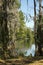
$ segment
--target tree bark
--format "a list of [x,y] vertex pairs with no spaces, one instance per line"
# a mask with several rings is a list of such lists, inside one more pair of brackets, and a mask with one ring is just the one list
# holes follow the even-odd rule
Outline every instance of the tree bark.
[[2,4],[3,10],[3,16],[2,20],[3,18],[2,25],[2,40],[3,46],[3,50],[4,60],[6,58],[5,54],[7,51],[7,45],[9,37],[8,35],[8,31],[7,22],[8,24],[7,17],[7,0],[3,0],[3,6]]
[[37,27],[36,16],[36,1],[34,0],[34,34],[35,38],[34,36],[35,40],[35,57],[37,55],[36,50],[37,52]]
[[42,43],[41,42],[42,37],[41,33],[42,35],[41,31],[41,27],[42,17],[41,6],[41,2],[43,1],[39,0],[39,22],[38,27],[37,31],[38,29],[37,33],[39,33],[37,35],[39,39],[38,46],[38,51],[40,56],[42,56],[42,46],[41,48]]

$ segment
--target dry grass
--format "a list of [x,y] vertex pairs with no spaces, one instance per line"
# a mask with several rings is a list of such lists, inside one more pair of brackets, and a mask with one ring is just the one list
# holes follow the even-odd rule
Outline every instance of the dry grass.
[[43,65],[43,60],[38,60],[40,61],[35,61],[34,63],[26,64],[27,65]]
[[[8,59],[6,61],[0,59],[0,63],[6,63],[6,65],[43,65],[43,57],[34,57],[34,58],[22,58],[21,57],[17,59]],[[2,64],[2,65],[4,65]],[[1,65],[1,64],[0,64]]]
[[5,63],[5,61],[0,59],[0,63]]

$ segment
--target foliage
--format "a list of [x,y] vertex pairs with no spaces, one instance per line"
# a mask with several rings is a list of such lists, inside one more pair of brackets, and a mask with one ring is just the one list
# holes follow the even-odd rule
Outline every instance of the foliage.
[[[1,5],[1,9],[0,9],[1,11],[0,11],[0,41],[2,44],[3,46],[4,55],[7,50],[7,45],[9,41],[9,38],[11,38],[12,37],[13,38],[13,36],[12,35],[14,34],[14,31],[13,30],[14,30],[14,27],[12,28],[12,21],[13,21],[13,19],[16,20],[13,17],[16,16],[15,18],[18,16],[16,14],[14,15],[13,11],[12,10],[13,10],[13,8],[16,9],[17,11],[16,12],[17,13],[18,10],[17,10],[19,6],[19,2],[17,3],[17,1],[16,0],[2,0],[2,2],[3,4]],[[14,5],[16,6],[14,7]],[[15,26],[14,24],[13,26]],[[9,24],[11,24],[9,25]],[[10,34],[12,34],[10,35]],[[11,10],[11,11],[10,11]],[[14,15],[14,16],[13,15]],[[11,18],[12,17],[12,18]],[[16,22],[16,21],[15,21]],[[16,23],[15,23],[16,24]],[[9,27],[8,26],[9,26]],[[13,29],[13,30],[12,30]],[[11,36],[11,37],[10,37]]]
[[[20,3],[19,0],[2,0],[2,2],[3,4],[1,5],[1,8],[0,8],[0,42],[2,44],[2,48],[3,48],[3,55],[4,55],[4,57],[7,57],[7,54],[6,54],[8,49],[8,46],[9,46],[9,49],[11,51],[11,53],[15,51],[13,51],[15,49],[15,45],[17,47],[19,45],[20,48],[22,48],[22,47],[29,47],[32,42],[32,39],[33,39],[33,34],[32,34],[32,31],[29,28],[26,27],[26,25],[25,25],[25,20],[24,20],[25,19],[25,16],[24,16],[23,12],[18,10],[20,6]],[[23,55],[22,52],[21,55]],[[12,42],[10,43],[10,42]],[[30,41],[31,41],[31,42]],[[19,44],[20,44],[20,45]]]
[[[23,15],[22,11],[19,11],[19,19],[20,17],[19,24],[19,30],[16,31],[16,36],[17,42],[21,48],[24,47],[29,47],[31,44],[33,40],[33,34],[31,30],[32,29],[30,29],[27,27],[26,27],[24,19],[24,15]],[[30,43],[30,41],[31,41],[31,42]]]

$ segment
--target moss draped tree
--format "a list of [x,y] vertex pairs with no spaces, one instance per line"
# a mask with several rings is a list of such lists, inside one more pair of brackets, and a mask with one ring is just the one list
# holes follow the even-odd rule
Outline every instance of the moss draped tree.
[[[8,29],[8,21],[10,21],[9,19],[10,19],[11,17],[10,18],[8,18],[10,14],[12,17],[13,13],[11,11],[9,12],[9,9],[11,10],[13,7],[16,6],[16,8],[18,8],[19,7],[18,1],[17,0],[1,0],[0,2],[1,2],[1,6],[0,6],[0,36],[2,36],[0,37],[0,41],[2,43],[3,53],[4,56],[3,57],[4,57],[4,60],[6,58],[6,53],[7,53],[7,44],[8,44],[10,38],[9,38],[9,32],[11,32],[11,31],[9,31],[9,29]],[[16,21],[14,21],[16,23]],[[14,5],[17,4],[17,5]],[[14,4],[14,3],[16,3]],[[18,6],[17,5],[18,5]],[[17,9],[16,10],[17,10]],[[14,12],[14,11],[13,11]],[[10,23],[11,23],[11,22]],[[13,30],[14,30],[14,29]]]

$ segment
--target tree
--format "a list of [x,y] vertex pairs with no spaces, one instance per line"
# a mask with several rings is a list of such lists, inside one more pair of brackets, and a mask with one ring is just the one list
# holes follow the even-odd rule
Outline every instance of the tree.
[[39,22],[37,32],[37,38],[39,42],[38,43],[38,51],[40,56],[43,55],[43,53],[42,49],[43,43],[42,38],[43,40],[42,34],[43,36],[41,28],[42,26],[42,13],[41,8],[42,8],[41,4],[42,0],[39,0]]
[[37,53],[36,54],[37,48],[37,26],[36,15],[36,0],[32,0],[34,1],[34,34],[35,38],[34,36],[35,40],[35,57]]
[[[8,12],[9,13],[8,17],[8,21],[9,29],[8,27],[9,31],[9,39],[10,37],[9,41],[8,45],[9,49],[11,52],[10,54],[13,56],[15,55],[12,53],[16,53],[13,51],[14,50],[17,42],[16,37],[16,33],[18,29],[19,25],[19,14],[18,10],[20,6],[20,4],[18,0],[14,0],[16,1],[13,3],[16,3],[12,5],[14,6],[10,6],[10,8]],[[13,44],[11,43],[11,45],[9,43],[11,42],[13,42]],[[11,48],[9,47],[11,46]],[[12,50],[10,49],[12,48]]]
[[[37,46],[36,44],[36,50],[38,46],[38,50],[37,50],[40,56],[43,55],[43,53],[42,49],[43,43],[42,38],[43,40],[42,34],[43,36],[42,32],[41,27],[42,29],[42,5],[41,4],[42,0],[38,0],[39,6],[39,12],[38,16],[37,14],[38,18],[36,21],[37,25],[37,29],[36,27],[37,31],[36,42]],[[36,11],[36,13],[37,13],[37,12]],[[38,21],[38,22],[37,23],[37,21]],[[36,54],[37,56],[37,53]]]
[[8,32],[7,21],[7,3],[6,5],[7,1],[8,0],[2,0],[3,4],[2,3],[2,8],[3,8],[1,13],[2,15],[1,20],[2,18],[1,22],[1,26],[2,30],[1,28],[1,33],[2,37],[1,35],[2,38],[1,39],[3,46],[3,54],[5,59],[5,54],[7,50],[7,45],[9,38]]
[[[32,32],[31,29],[30,29],[25,25],[24,16],[23,12],[21,11],[19,11],[19,26],[16,32],[16,36],[17,42],[18,47],[23,48],[29,48],[29,47],[31,44],[33,40]],[[31,42],[30,43],[30,41],[31,41]]]
[[[14,14],[12,12],[13,7],[15,9],[17,10],[18,7],[19,7],[19,4],[18,3],[17,0],[2,0],[1,2],[3,3],[1,3],[1,7],[0,8],[1,11],[0,11],[0,28],[1,28],[0,30],[1,30],[0,35],[1,36],[0,41],[1,41],[3,48],[3,54],[4,56],[3,57],[4,57],[4,60],[6,58],[6,53],[7,53],[7,45],[9,41],[9,33],[11,33],[11,31],[9,31],[9,27],[8,26],[9,24],[8,24],[8,21],[11,21],[10,19],[11,19],[11,15],[12,17],[15,17],[13,16]],[[15,24],[13,26],[15,26],[16,25],[16,21],[15,21]],[[17,16],[17,15],[14,15]],[[10,18],[9,18],[10,15]],[[14,4],[14,3],[16,3]],[[17,13],[17,11],[16,12]],[[18,21],[18,19],[17,20]],[[16,5],[15,4],[16,4]],[[14,5],[15,5],[15,6]],[[11,11],[10,11],[11,10]],[[14,12],[14,11],[13,11]],[[16,18],[16,17],[15,18]],[[14,19],[14,18],[13,18]],[[16,19],[15,19],[16,20]],[[10,22],[11,23],[11,22]],[[10,24],[11,25],[11,24]],[[13,30],[14,30],[14,29]]]

